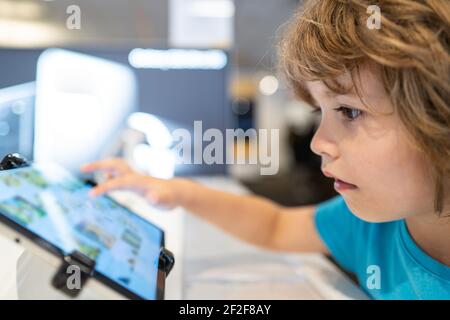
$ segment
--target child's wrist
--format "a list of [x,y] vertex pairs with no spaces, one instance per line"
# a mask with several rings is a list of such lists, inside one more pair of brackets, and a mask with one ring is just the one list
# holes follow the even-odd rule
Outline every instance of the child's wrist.
[[180,206],[184,207],[188,207],[194,202],[196,189],[197,185],[192,181],[188,179],[182,178],[175,178],[172,180],[174,184],[174,193],[177,200],[177,204]]

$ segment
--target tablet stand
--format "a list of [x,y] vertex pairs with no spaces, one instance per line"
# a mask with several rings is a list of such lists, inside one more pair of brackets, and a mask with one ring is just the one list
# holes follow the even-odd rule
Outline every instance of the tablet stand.
[[[51,283],[54,288],[73,298],[78,296],[89,279],[89,278],[93,276],[95,268],[95,261],[78,251],[75,251],[64,257],[62,263],[57,271],[52,278]],[[27,159],[26,159],[16,152],[5,156],[0,162],[0,170],[6,170],[29,166],[30,164]],[[160,252],[159,258],[158,269],[162,272],[164,284],[166,278],[174,266],[175,260],[173,253],[163,247]],[[158,299],[164,299],[164,288],[158,288]]]
[[83,288],[87,280],[93,275],[95,267],[95,261],[78,251],[75,251],[67,256],[65,256],[62,264],[52,279],[52,286],[71,297],[77,297]]
[[16,153],[12,153],[14,154],[9,154],[4,157],[0,163],[0,170],[6,170],[11,169],[28,166],[29,162],[23,157],[20,154]]

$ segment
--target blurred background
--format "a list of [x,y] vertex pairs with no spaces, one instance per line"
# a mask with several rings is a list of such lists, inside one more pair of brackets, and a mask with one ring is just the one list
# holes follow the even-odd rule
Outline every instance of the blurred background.
[[[253,191],[288,206],[319,202],[334,195],[332,182],[322,176],[320,169],[320,159],[310,151],[309,145],[318,121],[308,105],[294,99],[277,67],[277,45],[287,22],[301,4],[301,0],[36,0],[0,0],[0,156],[17,151],[34,161],[57,161],[77,174],[80,163],[111,156],[124,156],[138,169],[160,177],[212,175],[227,175],[238,179]],[[202,164],[178,165],[173,162],[174,143],[170,134],[174,129],[183,128],[193,133],[195,121],[202,121],[203,131],[213,127],[223,132],[227,129],[280,129],[279,149],[280,169],[276,176],[261,176],[260,165],[210,165]],[[233,142],[223,148],[245,150],[245,158],[258,150],[258,142],[250,138]]]

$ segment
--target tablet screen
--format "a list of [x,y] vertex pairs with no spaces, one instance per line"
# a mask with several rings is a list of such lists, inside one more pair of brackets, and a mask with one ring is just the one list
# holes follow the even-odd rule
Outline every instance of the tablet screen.
[[136,295],[145,299],[156,299],[159,252],[162,244],[163,232],[155,226],[105,196],[89,199],[88,192],[92,187],[73,176],[61,167],[51,164],[34,164],[33,166],[4,171],[0,171],[0,213],[33,233],[66,254],[77,250],[96,261],[95,271]]

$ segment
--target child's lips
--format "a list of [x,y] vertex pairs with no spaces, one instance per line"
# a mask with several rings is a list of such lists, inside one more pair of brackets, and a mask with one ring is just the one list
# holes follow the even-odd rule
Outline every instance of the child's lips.
[[357,188],[357,186],[355,185],[340,179],[330,173],[326,171],[323,171],[324,175],[335,180],[334,185],[334,189],[335,187],[336,191],[340,192],[348,190],[352,190]]
[[348,183],[338,179],[335,179],[334,186],[334,187],[338,192],[355,189],[357,188],[355,185]]

